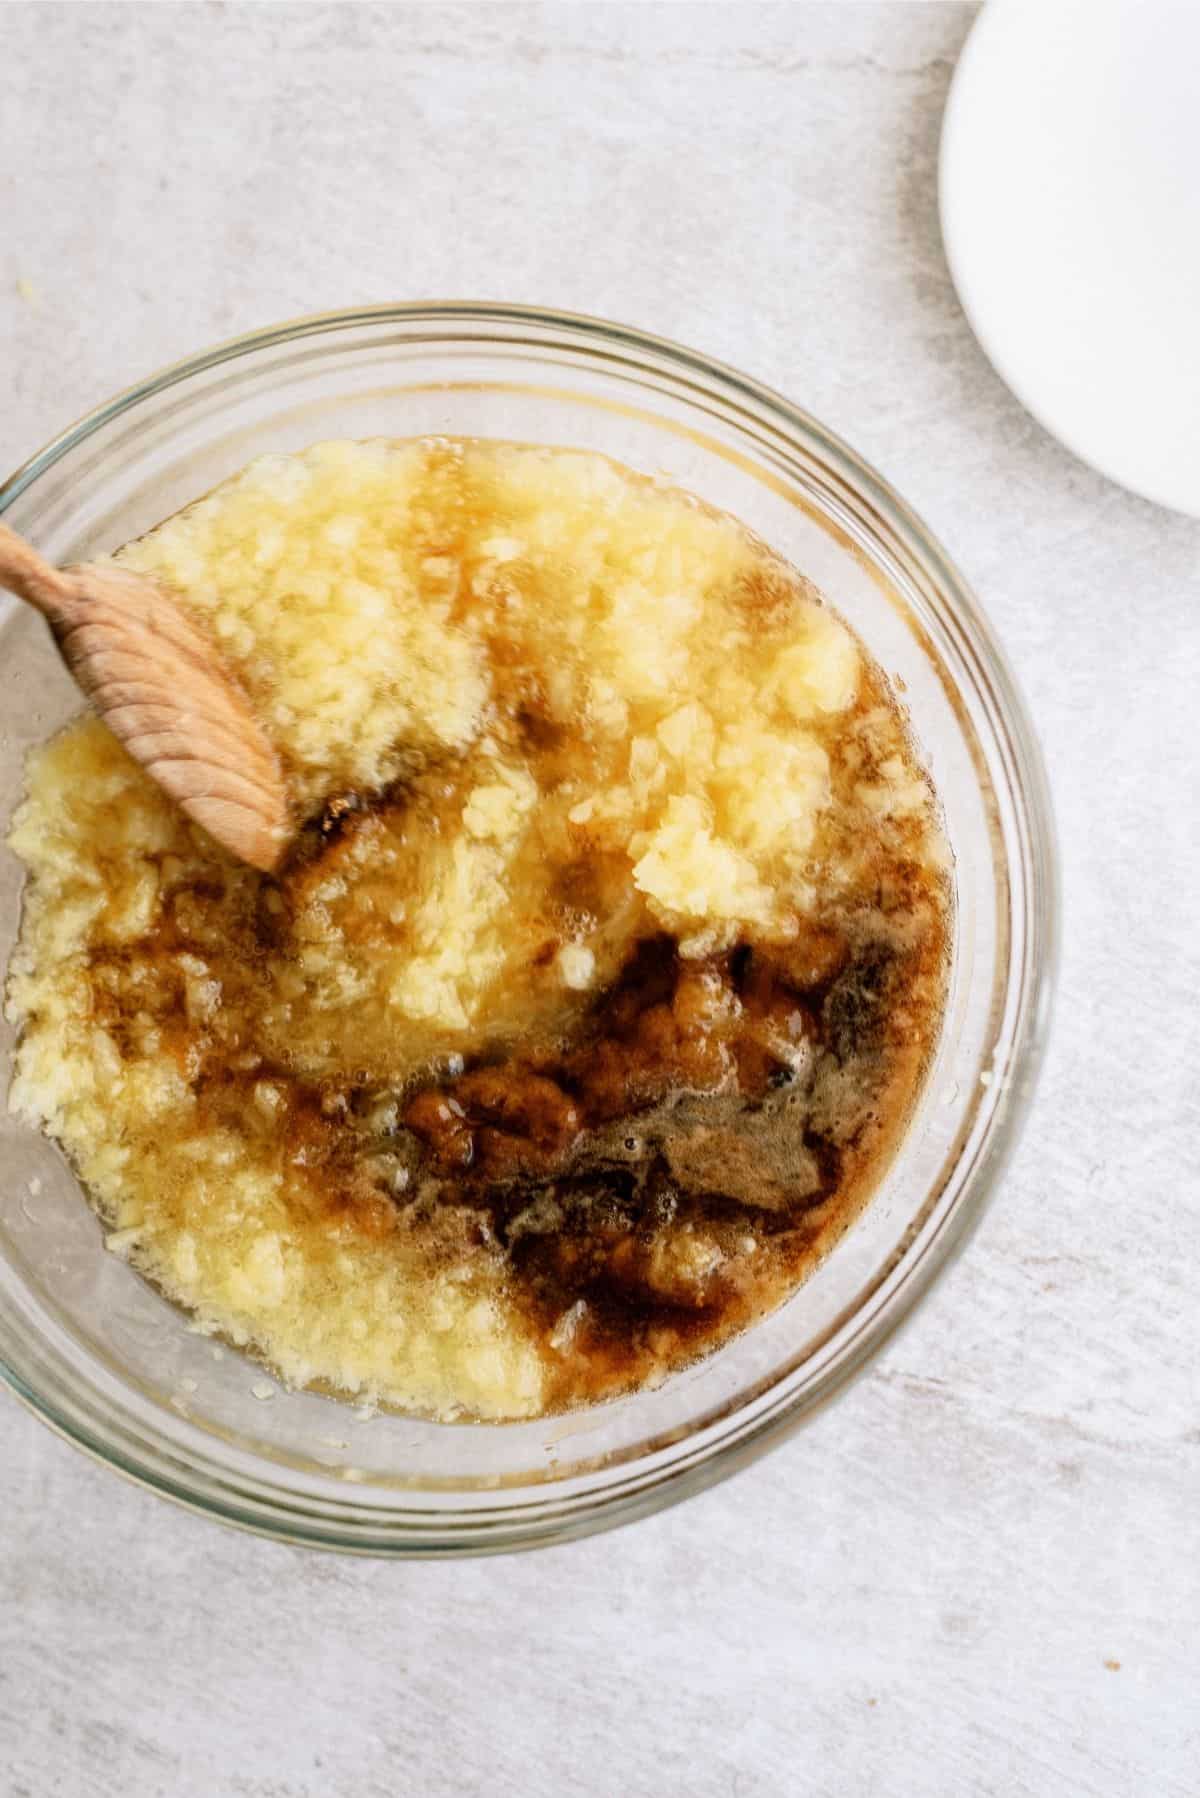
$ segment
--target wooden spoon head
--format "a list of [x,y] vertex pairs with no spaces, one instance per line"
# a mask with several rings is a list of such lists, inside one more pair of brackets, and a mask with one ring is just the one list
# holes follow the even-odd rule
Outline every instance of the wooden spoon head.
[[74,677],[113,733],[181,808],[236,857],[265,872],[275,871],[290,836],[287,797],[278,760],[246,699],[213,646],[174,601],[152,581],[117,567],[88,564],[66,571],[78,600],[53,621],[60,649]]

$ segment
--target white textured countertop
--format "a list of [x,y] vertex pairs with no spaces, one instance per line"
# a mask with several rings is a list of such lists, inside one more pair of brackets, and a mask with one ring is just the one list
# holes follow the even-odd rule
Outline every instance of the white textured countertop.
[[640,323],[730,361],[797,398],[873,460],[927,519],[974,581],[1012,657],[1041,732],[1056,796],[1064,867],[1065,939],[1055,1037],[1034,1113],[1004,1187],[965,1257],[875,1369],[806,1431],[730,1484],[626,1532],[518,1560],[404,1567],[336,1560],[247,1539],[180,1512],[91,1465],[5,1399],[0,1404],[0,1782],[5,1797],[382,1798],[384,1794],[888,1794],[1194,1794],[1200,1777],[1199,1079],[1200,525],[1128,496],[1075,462],[1024,415],[982,358],[957,307],[938,243],[934,166],[942,104],[972,10],[958,6],[4,6],[0,22],[0,331],[8,389],[0,417],[0,467],[14,464],[78,413],[149,370],[222,336],[307,311],[364,301],[446,295],[538,301]]

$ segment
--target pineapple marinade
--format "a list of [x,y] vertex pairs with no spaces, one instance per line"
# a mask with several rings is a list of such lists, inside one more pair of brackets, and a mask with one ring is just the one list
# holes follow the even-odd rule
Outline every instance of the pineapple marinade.
[[35,754],[10,839],[29,876],[6,1004],[21,1033],[11,1106],[62,1144],[117,1251],[201,1322],[264,1359],[286,1379],[443,1418],[533,1416],[652,1383],[724,1340],[793,1290],[861,1207],[909,1118],[941,1019],[949,927],[948,858],[933,795],[882,673],[811,586],[730,518],[589,453],[475,441],[336,442],[257,462],[115,558],[168,584],[211,633],[279,748],[300,835],[277,878],[237,865],[173,807],[97,721],[84,717]]

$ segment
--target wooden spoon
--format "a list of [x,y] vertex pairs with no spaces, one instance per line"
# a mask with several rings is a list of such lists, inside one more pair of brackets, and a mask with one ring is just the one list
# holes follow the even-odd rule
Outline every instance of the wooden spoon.
[[117,567],[86,564],[60,571],[43,560],[22,538],[0,523],[0,582],[47,618],[68,669],[112,732],[174,801],[237,858],[267,873],[277,868],[289,836],[287,801],[278,760],[253,713],[213,646],[170,597],[151,580]]

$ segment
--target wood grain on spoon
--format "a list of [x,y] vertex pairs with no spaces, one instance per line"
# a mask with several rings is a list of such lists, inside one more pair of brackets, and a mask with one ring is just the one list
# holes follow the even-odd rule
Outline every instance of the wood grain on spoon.
[[47,618],[69,670],[108,727],[174,801],[237,858],[267,873],[277,868],[289,840],[287,798],[277,757],[247,702],[213,646],[171,598],[151,580],[113,566],[86,564],[58,571],[16,534],[0,523],[0,583]]

